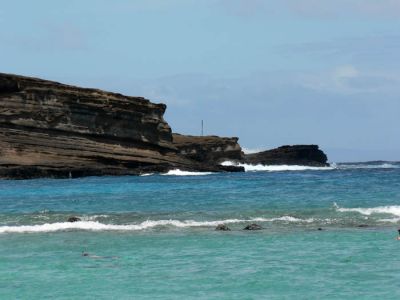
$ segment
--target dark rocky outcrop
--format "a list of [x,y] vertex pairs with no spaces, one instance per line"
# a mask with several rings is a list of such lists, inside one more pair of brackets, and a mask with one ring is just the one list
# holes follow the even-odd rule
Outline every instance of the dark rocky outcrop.
[[327,157],[323,151],[321,151],[317,145],[294,145],[292,146],[284,146],[274,149],[256,153],[252,154],[246,154],[244,158],[244,162],[249,164],[278,165],[295,165],[318,166],[328,166]]
[[227,225],[223,224],[219,224],[215,229],[217,231],[231,231],[231,230]]
[[253,223],[254,224],[250,224],[246,226],[243,230],[259,230],[263,229],[260,225]]
[[82,220],[80,218],[75,216],[72,216],[68,218],[67,221],[68,222],[77,222]]
[[181,155],[189,159],[204,163],[217,164],[227,160],[236,161],[241,161],[243,158],[243,153],[241,147],[238,143],[238,138],[234,137],[229,138],[225,137],[211,136],[194,136],[184,135],[173,133],[173,144],[179,151]]
[[100,175],[134,175],[150,172],[164,172],[176,168],[191,171],[229,171],[213,162],[205,163],[182,156],[172,141],[171,129],[163,117],[166,108],[165,104],[155,104],[141,97],[130,97],[119,94],[93,89],[81,88],[44,80],[0,73],[0,178],[73,177]]

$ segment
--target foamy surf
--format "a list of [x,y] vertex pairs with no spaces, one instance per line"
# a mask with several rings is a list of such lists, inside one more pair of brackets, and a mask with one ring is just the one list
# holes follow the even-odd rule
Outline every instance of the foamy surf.
[[222,224],[247,223],[248,222],[285,222],[306,223],[310,223],[314,221],[314,219],[301,219],[290,216],[281,216],[283,217],[269,218],[234,219],[216,220],[216,221],[172,220],[158,220],[154,221],[150,220],[145,221],[139,224],[128,224],[124,225],[106,224],[94,221],[64,222],[52,223],[36,225],[8,226],[0,226],[0,233],[30,233],[51,232],[75,230],[94,231],[136,231],[148,229],[156,227],[161,227],[170,226],[179,228],[202,227],[213,227]]
[[182,176],[198,176],[209,175],[213,173],[211,172],[199,172],[183,171],[179,169],[173,169],[175,170],[171,170],[164,174],[161,175],[165,175]]
[[239,166],[244,167],[246,172],[265,171],[271,172],[288,171],[297,171],[318,170],[332,170],[335,168],[333,167],[314,167],[310,166],[292,165],[264,165],[260,164],[254,165],[249,164],[235,163],[230,161],[226,161],[221,164],[221,165],[226,166]]
[[360,208],[362,207],[354,208],[346,208],[340,207],[335,203],[334,202],[334,206],[337,212],[357,212],[363,215],[367,215],[368,216],[374,214],[391,214],[400,217],[400,206],[395,205],[389,206],[381,206],[369,208]]

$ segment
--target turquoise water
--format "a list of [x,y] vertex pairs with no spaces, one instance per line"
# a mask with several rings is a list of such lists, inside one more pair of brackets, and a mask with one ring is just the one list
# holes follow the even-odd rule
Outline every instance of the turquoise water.
[[[400,163],[376,163],[370,164],[341,165],[331,170],[314,170],[271,172],[249,172],[241,174],[215,174],[200,176],[97,177],[63,180],[0,181],[0,299],[291,299],[399,299],[400,263],[398,256],[400,242],[396,240],[400,217]],[[251,223],[259,223],[265,229],[258,231],[242,231],[243,226]],[[220,223],[226,223],[232,230],[227,233],[213,230]],[[82,222],[66,223],[66,219],[73,215],[82,218]],[[82,256],[83,250],[89,256]]]

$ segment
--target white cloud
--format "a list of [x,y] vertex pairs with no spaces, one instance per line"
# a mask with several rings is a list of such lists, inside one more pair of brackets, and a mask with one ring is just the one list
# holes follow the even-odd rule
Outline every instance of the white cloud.
[[352,65],[341,65],[343,66],[338,66],[333,69],[324,72],[304,74],[304,75],[300,77],[302,82],[301,84],[305,87],[312,90],[316,90],[339,94],[375,93],[390,92],[396,91],[399,92],[400,74],[396,74],[374,70],[361,70]]
[[345,78],[353,78],[358,76],[359,74],[359,72],[354,66],[350,65],[343,65],[345,66],[340,66],[335,69],[333,73],[334,74],[334,78],[338,80]]

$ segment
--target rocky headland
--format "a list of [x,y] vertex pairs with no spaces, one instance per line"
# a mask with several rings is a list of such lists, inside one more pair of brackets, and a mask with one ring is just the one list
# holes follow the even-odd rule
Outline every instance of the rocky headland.
[[294,145],[292,146],[282,146],[274,149],[251,154],[246,154],[244,157],[244,162],[248,164],[277,165],[293,165],[314,166],[318,167],[329,166],[327,162],[328,159],[325,153],[316,145]]
[[207,136],[196,136],[184,135],[173,133],[173,144],[178,150],[180,155],[188,159],[201,163],[208,163],[214,165],[219,165],[223,170],[233,172],[244,171],[243,167],[222,166],[221,163],[225,161],[243,161],[244,157],[241,146],[239,145],[237,137],[227,138],[229,137]]
[[0,73],[0,178],[24,178],[53,177],[60,178],[109,175],[139,175],[145,173],[166,172],[172,169],[179,169],[189,171],[203,171],[220,172],[244,171],[243,167],[221,166],[220,163],[227,160],[255,164],[297,164],[326,163],[326,157],[317,146],[296,146],[287,148],[283,147],[257,154],[244,155],[237,138],[223,138],[215,136],[192,136],[173,134],[170,127],[163,117],[166,108],[166,104],[155,104],[142,97],[132,97],[100,90],[77,87],[40,79]]

